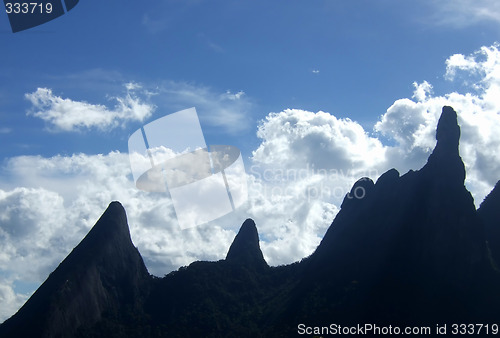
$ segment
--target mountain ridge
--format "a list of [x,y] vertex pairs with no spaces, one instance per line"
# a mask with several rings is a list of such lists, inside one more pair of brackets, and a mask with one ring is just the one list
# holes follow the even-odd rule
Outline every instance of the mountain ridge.
[[271,267],[266,263],[259,246],[258,232],[254,220],[248,219],[244,222],[229,249],[225,259],[215,262],[198,261],[160,278],[149,275],[140,255],[131,241],[125,212],[119,202],[113,202],[89,233],[16,314],[0,326],[0,337],[17,337],[27,332],[26,323],[35,321],[30,332],[32,337],[123,337],[200,336],[288,336],[297,334],[297,325],[322,326],[335,322],[342,325],[369,323],[381,325],[430,325],[453,323],[496,323],[500,307],[500,222],[500,182],[476,211],[472,197],[465,187],[465,168],[459,153],[460,129],[454,109],[445,105],[436,130],[437,145],[422,169],[401,174],[394,169],[387,171],[375,182],[368,178],[358,180],[344,199],[340,210],[314,253],[301,261],[285,266]]

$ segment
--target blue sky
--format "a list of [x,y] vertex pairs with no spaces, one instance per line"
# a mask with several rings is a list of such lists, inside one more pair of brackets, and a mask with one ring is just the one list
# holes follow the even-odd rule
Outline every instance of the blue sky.
[[[88,231],[111,200],[119,199],[127,209],[132,236],[152,273],[160,275],[196,259],[223,259],[239,225],[249,216],[257,221],[265,257],[272,265],[289,263],[312,253],[337,211],[344,195],[355,180],[366,175],[374,178],[393,166],[401,172],[422,167],[434,144],[434,128],[443,103],[456,107],[462,127],[461,151],[469,171],[467,184],[478,204],[500,177],[500,139],[495,132],[500,125],[500,54],[497,43],[500,39],[500,6],[495,0],[421,1],[294,1],[162,0],[146,2],[109,0],[97,3],[82,0],[72,11],[42,26],[12,34],[6,13],[0,13],[0,189],[0,298],[5,305],[0,320],[11,315]],[[127,154],[127,137],[143,125],[164,115],[195,106],[208,144],[229,144],[241,148],[249,178],[250,202],[245,208],[222,219],[188,232],[177,229],[170,202],[167,197],[138,192],[132,183]],[[297,170],[314,167],[338,170],[335,178],[315,175],[280,183],[278,187],[294,196],[276,194],[276,183],[259,175],[265,170],[278,177],[280,169]],[[312,186],[328,192],[319,199],[306,194]]]
[[[46,155],[77,152],[96,153],[125,148],[118,135],[96,133],[81,135],[44,133],[44,122],[25,115],[30,106],[23,96],[39,87],[51,88],[55,95],[96,104],[113,105],[106,97],[121,94],[125,82],[139,82],[150,89],[169,81],[210,88],[215,93],[243,91],[253,104],[245,139],[254,136],[255,123],[269,112],[290,108],[327,111],[341,117],[349,117],[367,126],[372,125],[394,100],[409,95],[414,81],[428,80],[441,90],[443,64],[447,57],[456,53],[471,53],[479,47],[493,43],[499,28],[492,21],[478,22],[473,25],[457,23],[446,25],[446,18],[438,17],[436,5],[423,1],[419,5],[408,2],[382,1],[328,1],[313,2],[285,1],[268,2],[218,1],[155,1],[145,6],[140,2],[107,1],[99,5],[81,1],[76,10],[37,28],[10,35],[5,13],[1,25],[4,50],[2,54],[2,123],[16,132],[1,137],[14,147],[1,150],[4,157],[26,152],[15,145],[32,146],[29,152]],[[171,113],[168,103],[151,101],[158,106],[155,116]],[[132,125],[119,131],[121,137],[134,129]],[[31,130],[30,137],[26,138],[26,130]]]

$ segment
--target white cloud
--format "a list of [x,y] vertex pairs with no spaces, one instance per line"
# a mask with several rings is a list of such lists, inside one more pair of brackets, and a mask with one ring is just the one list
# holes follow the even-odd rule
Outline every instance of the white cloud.
[[0,190],[0,235],[2,239],[0,246],[3,254],[0,258],[0,270],[8,271],[17,275],[21,275],[25,278],[33,278],[37,280],[46,276],[46,268],[54,266],[57,262],[58,257],[67,253],[75,241],[75,236],[81,235],[75,229],[79,224],[74,222],[67,224],[64,216],[64,209],[61,197],[57,193],[45,189],[23,188],[17,188],[10,191]]
[[456,74],[456,70],[474,71],[478,70],[477,64],[475,61],[473,56],[469,56],[467,57],[461,54],[455,54],[451,56],[446,60],[446,73],[445,77],[449,80],[453,80]]
[[142,86],[137,83],[133,82],[130,82],[125,84],[125,89],[126,87],[127,91],[132,91],[140,89],[142,89]]
[[413,84],[415,88],[414,95],[411,97],[413,98],[420,102],[425,100],[432,92],[432,85],[427,82],[428,81],[423,81],[423,82],[419,84],[415,81]]
[[228,90],[222,93],[218,92],[212,88],[190,84],[170,81],[163,84],[155,89],[156,93],[161,94],[158,99],[169,109],[173,112],[195,106],[202,123],[225,129],[225,131],[231,134],[236,134],[249,129],[254,124],[250,116],[253,109],[253,102],[246,95],[244,91],[240,91],[233,93]]
[[[4,220],[0,227],[9,237],[10,241],[15,238],[8,231],[12,226],[21,229],[32,227],[30,233],[40,228],[51,232],[45,236],[53,239],[60,230],[56,224],[70,224],[75,228],[70,232],[75,234],[76,241],[67,245],[70,248],[75,245],[95,222],[110,202],[114,200],[120,200],[128,212],[130,226],[134,242],[148,258],[148,248],[154,248],[158,239],[167,236],[169,242],[177,242],[185,240],[176,220],[171,202],[165,194],[144,192],[137,189],[131,178],[128,155],[117,152],[112,152],[106,155],[90,155],[79,154],[68,157],[58,156],[47,158],[36,156],[23,156],[10,159],[4,168],[5,176],[17,185],[38,188],[15,188],[11,190],[0,190],[0,220]],[[162,265],[154,267],[154,273],[165,273],[178,266],[179,261],[173,262],[166,256]],[[20,218],[11,217],[12,210],[17,210],[20,215],[29,215],[28,210],[32,210],[33,216]],[[173,246],[174,250],[182,251],[189,243]],[[155,228],[164,232],[164,236],[157,236]],[[216,248],[220,250],[220,245],[212,245],[206,252]],[[227,236],[216,236],[222,240],[228,240]],[[45,221],[52,222],[44,226]],[[37,241],[34,237],[28,241]],[[45,242],[40,247],[47,247]],[[182,265],[190,262],[184,260]],[[16,196],[16,200],[12,200],[12,196]],[[51,205],[47,205],[50,201],[54,201]],[[26,210],[19,207],[24,205]],[[183,252],[182,256],[189,257]],[[65,237],[68,233],[62,232]],[[17,207],[12,209],[12,204]],[[194,248],[191,252],[197,252]]]
[[[252,217],[256,222],[261,240],[261,247],[266,261],[271,265],[291,263],[311,254],[317,246],[326,230],[331,223],[338,209],[332,202],[332,198],[329,194],[330,186],[324,183],[321,177],[305,170],[290,170],[289,173],[297,173],[294,179],[291,174],[288,180],[277,183],[271,179],[282,175],[279,171],[273,171],[269,173],[259,172],[261,167],[255,163],[252,169],[255,173],[248,177],[249,193],[248,210],[239,210],[236,215],[241,219],[245,217]],[[340,192],[346,191],[340,187]]]
[[54,95],[51,89],[45,88],[38,88],[35,92],[25,94],[26,99],[30,101],[33,106],[29,114],[42,119],[50,124],[52,130],[57,131],[80,131],[95,128],[102,130],[108,130],[119,126],[123,126],[127,121],[142,121],[149,117],[154,110],[154,106],[144,102],[137,96],[136,91],[142,87],[134,83],[127,83],[125,86],[127,91],[124,97],[113,97],[117,104],[111,109],[102,105],[73,100]]
[[3,305],[0,308],[0,322],[1,320],[9,317],[19,309],[29,297],[29,295],[16,293],[10,281],[0,280],[0,303]]
[[[153,112],[158,109],[167,114],[195,106],[202,124],[223,128],[230,134],[234,134],[249,130],[253,123],[250,117],[253,108],[253,103],[242,90],[235,92],[228,91],[220,92],[208,87],[181,82],[167,81],[157,86],[144,87],[134,82],[125,83],[126,94],[122,96],[111,97],[116,103],[114,107],[110,108],[104,105],[72,100],[55,95],[50,88],[39,88],[34,92],[25,94],[26,99],[33,105],[27,114],[40,118],[48,123],[49,129],[53,131],[84,131],[92,129],[107,130],[118,127],[124,127],[127,122],[143,121],[152,116]],[[158,104],[148,103],[153,100]]]
[[260,124],[257,134],[261,141],[259,147],[253,152],[252,165],[247,171],[252,175],[249,195],[251,196],[249,213],[255,218],[262,236],[266,239],[262,245],[265,256],[271,264],[289,263],[311,254],[317,246],[337,212],[344,197],[356,180],[364,176],[377,177],[385,162],[385,148],[379,140],[369,136],[358,123],[349,119],[338,119],[333,115],[323,112],[316,113],[295,109],[288,109],[279,113],[271,113]]
[[433,11],[433,15],[429,16],[433,23],[435,23],[457,27],[466,27],[474,24],[488,22],[499,24],[500,22],[500,3],[496,0],[443,0],[441,1],[429,1],[427,2],[431,7]]
[[253,153],[253,159],[260,163],[287,168],[302,168],[307,164],[318,169],[338,169],[360,172],[376,167],[384,158],[385,149],[380,141],[369,136],[363,128],[356,122],[349,119],[338,119],[333,115],[323,112],[314,113],[302,110],[289,109],[282,112],[269,114],[258,129],[257,134],[263,141]]
[[225,98],[229,99],[230,100],[238,100],[244,96],[246,94],[242,91],[240,91],[234,94],[231,91],[227,90],[225,94]]

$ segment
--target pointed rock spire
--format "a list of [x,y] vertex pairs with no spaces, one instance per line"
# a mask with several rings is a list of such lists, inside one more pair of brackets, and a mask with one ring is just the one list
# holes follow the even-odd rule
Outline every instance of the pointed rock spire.
[[238,263],[238,264],[258,267],[267,266],[267,264],[260,249],[258,232],[255,223],[252,219],[246,219],[240,229],[229,249],[226,259],[227,262]]
[[442,110],[442,114],[438,122],[436,134],[437,144],[429,158],[427,163],[423,170],[440,180],[442,179],[451,184],[458,184],[463,185],[466,173],[464,164],[459,154],[459,141],[461,132],[457,119],[457,114],[452,107],[444,106]]
[[439,120],[436,133],[437,144],[436,148],[440,147],[444,149],[449,152],[456,152],[458,155],[458,149],[460,136],[461,132],[458,123],[457,118],[457,114],[452,107],[448,106],[444,106],[442,110],[442,114]]
[[87,235],[73,251],[86,251],[87,254],[91,252],[93,256],[101,253],[106,247],[111,245],[115,247],[130,247],[134,248],[131,239],[125,210],[119,202],[113,200]]

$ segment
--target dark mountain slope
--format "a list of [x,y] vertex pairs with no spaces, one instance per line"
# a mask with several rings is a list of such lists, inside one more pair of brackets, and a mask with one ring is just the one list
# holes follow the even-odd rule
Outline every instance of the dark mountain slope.
[[102,320],[103,316],[125,319],[128,313],[140,310],[149,282],[150,277],[139,253],[131,241],[125,211],[119,202],[112,202],[92,229],[82,241],[46,280],[20,310],[0,327],[0,337],[74,337],[79,329],[87,329]]
[[492,280],[490,263],[487,254],[483,225],[476,212],[472,197],[464,186],[465,169],[458,152],[458,145],[460,132],[455,111],[450,107],[444,107],[436,132],[437,144],[426,165],[420,171],[411,171],[400,177],[398,172],[393,169],[383,174],[375,185],[368,177],[358,181],[344,200],[340,211],[310,261],[303,280],[295,291],[295,296],[283,316],[298,320],[306,315],[312,322],[323,323],[332,318],[345,323],[371,322],[393,324],[415,324],[468,321],[485,316],[484,299],[491,295],[484,294],[486,280]]

